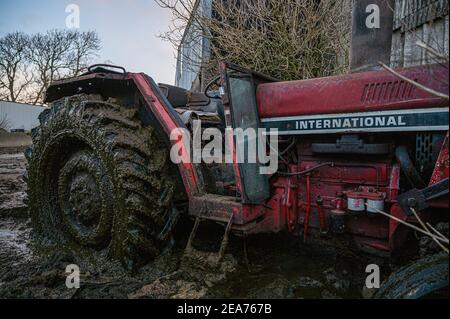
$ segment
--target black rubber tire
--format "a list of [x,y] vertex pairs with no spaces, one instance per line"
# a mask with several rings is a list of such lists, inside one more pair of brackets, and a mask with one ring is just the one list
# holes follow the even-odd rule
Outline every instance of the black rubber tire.
[[448,295],[448,285],[449,281],[448,272],[449,260],[446,252],[425,257],[416,261],[411,264],[401,268],[390,275],[388,279],[382,284],[380,288],[372,297],[376,299],[416,299],[440,297],[443,295]]
[[174,191],[174,183],[168,170],[171,166],[168,151],[163,143],[159,142],[151,127],[143,127],[139,119],[137,109],[126,109],[112,103],[102,101],[101,96],[91,95],[76,95],[56,101],[39,117],[41,125],[32,132],[33,145],[26,153],[28,161],[28,183],[29,205],[34,234],[39,238],[60,242],[72,241],[81,245],[102,249],[107,248],[111,257],[121,260],[126,268],[132,270],[157,256],[167,243],[159,235],[166,225]]

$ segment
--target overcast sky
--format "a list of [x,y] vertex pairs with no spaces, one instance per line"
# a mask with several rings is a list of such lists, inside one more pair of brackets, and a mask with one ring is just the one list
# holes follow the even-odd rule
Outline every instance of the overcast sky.
[[167,30],[171,19],[170,12],[161,8],[152,0],[41,0],[37,1],[31,0],[0,0],[0,37],[7,33],[14,31],[22,31],[27,33],[42,32],[49,29],[66,27],[65,21],[68,14],[65,10],[68,4],[77,4],[80,9],[80,31],[91,30],[97,31],[102,43],[101,55],[93,62],[103,62],[109,60],[118,65],[124,66],[127,70],[137,72],[145,72],[157,81],[172,84],[175,77],[175,65],[174,50],[170,44],[159,39],[157,35]]

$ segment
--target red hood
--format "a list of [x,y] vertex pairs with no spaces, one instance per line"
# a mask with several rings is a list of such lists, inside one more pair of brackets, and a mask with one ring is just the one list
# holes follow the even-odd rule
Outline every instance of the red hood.
[[[400,79],[386,70],[365,72],[306,80],[260,84],[257,88],[257,101],[260,118],[323,114],[346,113],[400,109],[436,107],[448,106],[448,101],[430,94]],[[448,65],[444,66],[436,64],[396,70],[401,74],[439,92],[448,94]]]

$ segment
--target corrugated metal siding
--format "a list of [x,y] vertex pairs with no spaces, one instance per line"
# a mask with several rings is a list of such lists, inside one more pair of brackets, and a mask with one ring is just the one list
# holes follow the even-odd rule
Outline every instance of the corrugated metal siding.
[[394,67],[403,67],[431,63],[437,63],[434,59],[415,43],[420,40],[439,51],[448,53],[449,47],[449,5],[448,0],[395,0],[394,27],[392,43],[391,65]]
[[41,112],[46,108],[44,107],[25,104],[11,102],[5,101],[0,101],[0,119],[6,117],[7,125],[7,130],[22,129],[28,131],[35,127],[39,125],[38,117]]

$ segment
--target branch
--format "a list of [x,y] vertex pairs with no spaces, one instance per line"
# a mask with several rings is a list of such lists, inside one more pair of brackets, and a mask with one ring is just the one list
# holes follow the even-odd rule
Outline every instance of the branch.
[[[431,233],[427,226],[425,225],[417,213],[414,208],[411,208],[412,211],[414,215],[424,230],[430,233]],[[449,250],[441,243],[435,238],[433,236],[432,238],[438,246],[442,249],[448,254],[449,254]],[[440,238],[444,239],[449,240],[443,236]]]
[[445,94],[439,92],[425,86],[421,84],[402,75],[380,61],[379,64],[388,71],[397,77],[407,82],[421,90],[422,90],[428,93],[446,100],[449,100],[449,96]]
[[423,234],[433,238],[444,243],[449,244],[449,241],[446,237],[445,239],[435,235],[416,226],[412,224],[398,218],[387,213],[376,208],[374,208],[376,212],[396,221]]
[[443,54],[439,52],[425,43],[419,40],[416,43],[418,46],[424,49],[436,57],[440,59],[444,60],[448,62],[449,60],[449,59],[448,55]]

